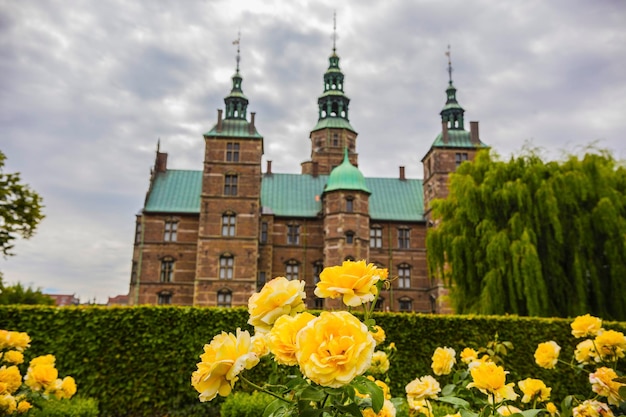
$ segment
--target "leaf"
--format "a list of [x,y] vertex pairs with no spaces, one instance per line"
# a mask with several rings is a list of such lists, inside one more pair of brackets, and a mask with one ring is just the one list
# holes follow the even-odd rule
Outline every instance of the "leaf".
[[362,394],[367,394],[370,396],[372,403],[372,408],[376,414],[382,409],[384,402],[384,395],[382,389],[372,381],[364,377],[360,376],[360,377],[355,378],[351,384],[358,391]]
[[449,396],[445,396],[443,397],[439,397],[434,400],[455,405],[465,409],[469,408],[470,404],[469,402],[463,399],[457,397]]
[[322,390],[314,386],[309,385],[300,392],[300,399],[303,400],[318,402],[323,401],[327,394]]
[[441,392],[441,395],[444,397],[450,396],[454,391],[456,387],[456,385],[454,384],[449,384],[445,386],[444,387]]
[[279,399],[276,399],[267,405],[263,413],[263,417],[275,417],[285,415],[283,409],[285,409],[287,404],[283,401]]
[[525,410],[520,413],[514,413],[516,414],[520,414],[525,417],[534,417],[536,416],[543,411],[545,411],[542,409],[528,409],[530,410]]
[[461,409],[460,412],[461,416],[464,417],[478,417],[479,415],[479,414],[474,412],[467,409]]

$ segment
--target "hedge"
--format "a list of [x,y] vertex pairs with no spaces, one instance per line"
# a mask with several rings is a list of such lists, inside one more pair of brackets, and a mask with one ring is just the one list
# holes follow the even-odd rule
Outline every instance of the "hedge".
[[[125,308],[0,306],[0,328],[27,332],[33,341],[26,353],[26,361],[37,355],[50,353],[56,356],[59,374],[72,376],[76,379],[80,396],[97,399],[101,415],[107,417],[207,416],[218,415],[221,399],[208,403],[200,403],[190,383],[190,376],[195,369],[204,344],[221,331],[233,331],[238,327],[251,330],[246,323],[248,316],[245,308],[228,309],[183,307],[129,307]],[[430,368],[432,352],[439,346],[453,347],[457,352],[467,346],[477,348],[486,345],[497,333],[500,340],[513,342],[515,348],[505,359],[505,368],[511,372],[509,380],[514,381],[530,376],[543,379],[553,390],[553,397],[557,399],[571,393],[589,394],[590,390],[586,377],[561,364],[553,371],[541,369],[534,363],[533,355],[538,343],[553,339],[562,347],[561,358],[569,360],[578,341],[570,335],[570,320],[515,317],[469,316],[380,313],[374,318],[385,330],[388,342],[394,342],[399,350],[389,371],[392,395],[401,396],[407,383],[416,377],[432,373]],[[269,371],[268,366],[255,369],[253,379],[263,381]],[[604,327],[626,332],[626,323],[604,323]]]

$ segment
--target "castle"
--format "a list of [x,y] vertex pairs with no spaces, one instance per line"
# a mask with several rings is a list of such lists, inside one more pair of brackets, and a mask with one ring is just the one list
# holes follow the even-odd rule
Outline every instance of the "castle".
[[225,110],[218,110],[216,124],[204,134],[205,148],[203,170],[172,170],[167,168],[167,155],[157,148],[156,159],[143,209],[137,216],[128,304],[162,304],[227,307],[245,305],[250,295],[275,276],[306,281],[307,307],[314,309],[334,308],[333,300],[318,299],[313,292],[320,273],[325,266],[339,265],[345,260],[364,260],[389,269],[392,287],[381,294],[376,309],[389,311],[441,312],[442,286],[428,278],[425,241],[429,223],[430,200],[447,196],[447,177],[464,161],[473,159],[477,151],[487,146],[479,139],[478,122],[470,122],[470,131],[465,130],[463,108],[458,104],[449,66],[450,77],[445,105],[441,112],[441,131],[422,160],[424,171],[423,180],[406,178],[403,166],[395,178],[366,178],[358,168],[357,135],[349,120],[349,99],[344,92],[344,78],[334,44],[324,76],[324,90],[318,98],[318,119],[310,134],[311,158],[301,163],[301,174],[274,173],[269,160],[263,173],[262,162],[264,139],[255,126],[255,113],[247,114],[248,100],[243,92],[238,50],[236,71],[232,79],[232,89],[224,100]]

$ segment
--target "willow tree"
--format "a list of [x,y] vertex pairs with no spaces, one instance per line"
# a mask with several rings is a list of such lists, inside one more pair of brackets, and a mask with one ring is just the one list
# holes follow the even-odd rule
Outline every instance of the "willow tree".
[[563,162],[544,162],[536,153],[529,151],[506,162],[486,151],[478,154],[474,162],[462,164],[450,178],[448,198],[432,202],[432,213],[436,226],[428,231],[427,253],[430,276],[440,278],[451,287],[450,297],[453,308],[459,313],[505,314],[569,317],[590,312],[606,319],[626,320],[626,170],[606,151],[588,153],[582,157],[571,156]]

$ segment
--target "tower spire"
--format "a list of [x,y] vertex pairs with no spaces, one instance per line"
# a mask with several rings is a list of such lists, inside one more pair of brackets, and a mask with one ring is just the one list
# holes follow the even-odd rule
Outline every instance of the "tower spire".
[[440,113],[443,122],[445,122],[450,130],[464,130],[464,119],[463,121],[464,109],[459,104],[456,97],[456,89],[453,84],[452,78],[451,49],[449,44],[447,50],[445,53],[448,59],[448,66],[447,70],[449,77],[449,84],[446,91],[447,100],[443,110]]
[[234,42],[233,40],[233,45],[237,45],[236,65],[236,70],[237,74],[239,72],[240,56],[240,47],[241,33],[239,29],[238,33],[238,37]]
[[448,66],[449,80],[449,84],[452,85],[452,70],[453,72],[451,61],[451,48],[450,44],[448,44],[448,48],[446,53],[445,53],[448,58]]
[[336,23],[336,11],[334,11],[333,14],[333,32],[332,36],[333,44],[333,53],[337,52],[336,51],[336,42],[337,38]]
[[239,30],[237,39],[233,41],[233,45],[237,45],[236,66],[236,71],[232,78],[232,88],[230,94],[224,99],[226,107],[225,119],[235,119],[246,120],[246,116],[248,100],[243,93],[241,86],[243,79],[239,72],[240,56],[240,46],[241,34]]

